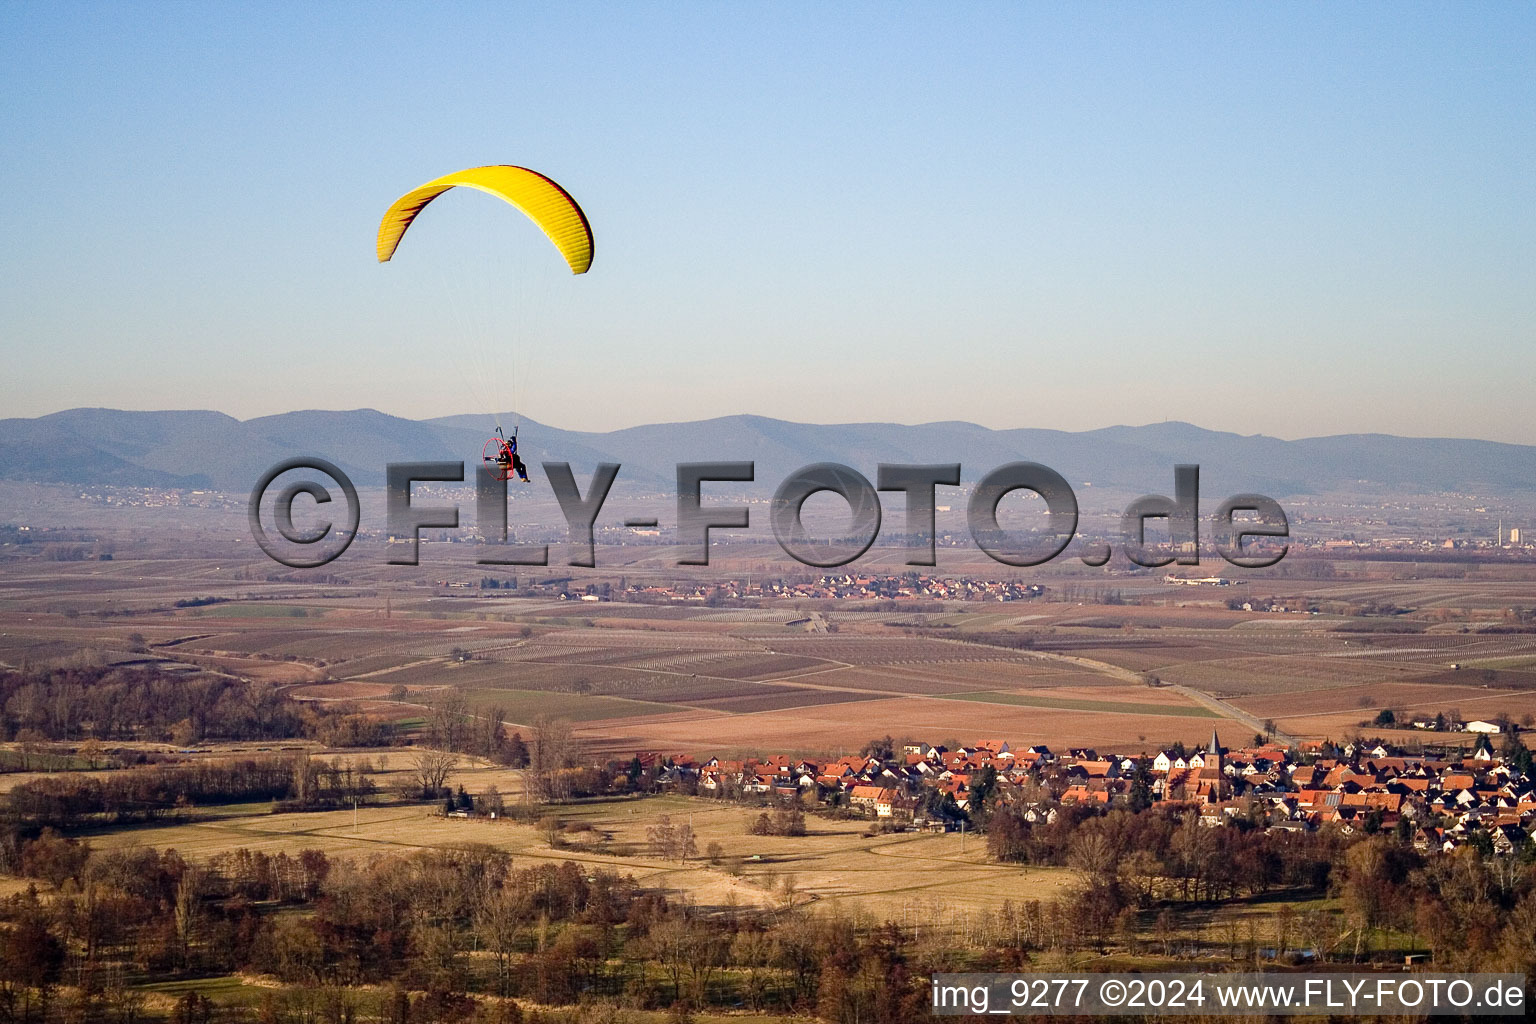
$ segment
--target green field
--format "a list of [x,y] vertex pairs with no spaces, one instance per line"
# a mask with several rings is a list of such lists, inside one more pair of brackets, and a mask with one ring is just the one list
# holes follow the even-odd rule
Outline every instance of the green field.
[[1515,656],[1468,660],[1465,664],[1469,669],[1482,669],[1527,671],[1536,670],[1536,656]]

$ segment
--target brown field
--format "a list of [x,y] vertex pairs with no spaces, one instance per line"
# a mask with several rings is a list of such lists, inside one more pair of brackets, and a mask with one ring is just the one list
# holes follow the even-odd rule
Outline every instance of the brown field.
[[[1133,634],[1122,639],[1121,645],[1100,647],[1084,646],[1072,652],[1081,656],[1105,661],[1113,664],[1139,662],[1146,666],[1135,670],[1155,670],[1162,667],[1224,660],[1254,652],[1255,648],[1269,638],[1232,634],[1226,638],[1229,642],[1218,646],[1210,643],[1205,635],[1182,638],[1159,633],[1150,635]],[[1287,649],[1295,651],[1298,646],[1293,643]]]
[[1347,661],[1308,657],[1254,657],[1166,666],[1157,669],[1156,674],[1165,681],[1199,689],[1220,697],[1274,693],[1287,693],[1318,688],[1330,683],[1348,686],[1405,678],[1411,675],[1411,670],[1405,667],[1362,660]]
[[313,682],[326,676],[322,668],[301,662],[277,661],[265,661],[247,658],[208,656],[192,654],[178,654],[176,660],[197,666],[240,675],[255,681],[271,683],[277,685],[299,685]]
[[1141,650],[1128,647],[1110,649],[1090,648],[1072,651],[1074,654],[1092,659],[1134,672],[1152,671],[1157,668],[1174,662],[1167,653],[1161,650]]
[[[535,826],[502,821],[444,819],[434,807],[417,805],[368,806],[359,810],[297,814],[240,814],[194,823],[157,825],[101,831],[88,837],[95,848],[138,846],[173,849],[197,862],[237,848],[290,853],[311,846],[342,857],[402,852],[474,841],[511,851],[515,863],[525,867],[532,861],[571,861],[635,876],[644,885],[669,890],[705,907],[729,905],[783,906],[785,881],[789,880],[796,905],[841,906],[896,918],[906,915],[934,927],[952,927],[960,914],[1012,900],[1051,898],[1071,884],[1071,874],[1063,869],[1027,868],[986,863],[984,843],[972,836],[904,834],[866,835],[870,822],[809,817],[806,837],[757,837],[746,834],[756,809],[701,799],[664,797],[586,802],[553,809],[562,821],[586,823],[591,831],[571,833],[570,845],[554,850]],[[718,841],[726,858],[742,858],[739,877],[698,857],[682,865],[645,855],[646,829],[663,814],[693,824],[701,851]],[[471,771],[449,780],[477,792],[497,774]],[[514,779],[497,783],[504,793],[516,792]]]
[[[1041,659],[1023,666],[1001,663],[992,665],[975,664],[964,675],[965,679],[989,683],[998,688],[1007,688],[1011,686],[1034,687],[1080,686],[1085,687],[1122,686],[1133,681],[1126,670],[1116,665],[1091,659],[1070,661],[1043,654]],[[1065,656],[1078,660],[1079,655]]]
[[868,739],[883,735],[946,738],[1002,737],[1015,744],[1043,743],[1054,747],[1099,746],[1127,752],[1150,751],[1179,739],[1189,743],[1208,739],[1213,719],[1160,715],[1118,714],[1013,706],[928,698],[901,698],[736,716],[671,715],[578,728],[577,734],[599,749],[626,753],[640,748],[700,752],[722,749],[811,754],[852,751]]
[[[365,711],[410,722],[443,686],[462,688],[476,710],[501,705],[524,727],[541,714],[569,717],[592,742],[609,750],[737,748],[846,752],[878,732],[930,739],[991,737],[1108,749],[1205,738],[1209,719],[1118,712],[1126,708],[1195,709],[1176,691],[1139,686],[1137,672],[1231,699],[1239,711],[1277,720],[1293,736],[1333,735],[1384,708],[1429,712],[1456,707],[1469,717],[1536,713],[1536,635],[1478,632],[1514,622],[1513,607],[1536,607],[1536,568],[1524,563],[1423,566],[1410,563],[1329,562],[1332,579],[1254,573],[1218,592],[1165,586],[1160,571],[1093,571],[1064,563],[1015,573],[972,552],[945,550],[946,572],[1023,578],[1047,586],[1046,598],[1021,602],[921,602],[921,614],[893,602],[764,599],[761,607],[706,608],[701,601],[661,605],[564,601],[545,595],[445,593],[436,579],[476,580],[490,571],[473,564],[473,545],[424,544],[421,568],[384,566],[381,545],[361,542],[331,577],[283,572],[224,540],[159,542],[148,531],[119,533],[111,562],[50,562],[22,553],[0,564],[0,664],[184,665],[280,685],[299,698],[357,702]],[[738,567],[761,579],[804,574],[765,547],[727,545],[717,567],[692,573],[665,562],[677,552],[668,546],[601,548],[598,572],[559,567],[519,576],[525,586],[570,575],[572,592],[623,573],[646,585],[717,579]],[[1319,615],[1232,612],[1225,602],[1273,594],[1293,607],[1322,606]],[[1045,707],[942,698],[959,694],[994,694],[1058,705]],[[1348,608],[1369,601],[1396,605],[1395,614],[1362,617]],[[1097,604],[1092,594],[1109,587],[1129,604]],[[386,702],[395,684],[407,687],[407,705]],[[209,596],[224,603],[178,608],[176,602]],[[974,642],[978,633],[1031,650]],[[870,564],[900,572],[887,551]],[[450,660],[455,647],[474,655],[467,665]],[[59,494],[61,522],[75,496]]]
[[828,671],[796,676],[795,681],[811,685],[894,694],[933,695],[970,690],[985,684],[980,680],[973,682],[970,677],[957,679],[952,675],[941,675],[931,666],[919,669],[908,666],[873,668],[835,668]]
[[760,645],[726,633],[713,633],[700,627],[699,623],[688,621],[674,624],[690,627],[682,638],[676,635],[678,631],[659,632],[652,629],[588,628],[563,625],[559,631],[541,634],[533,644],[520,644],[519,648],[527,648],[531,656],[538,657],[540,648],[545,645],[560,648],[578,647],[593,650],[621,650],[625,651],[694,649],[705,650],[746,650],[761,649]]
[[732,714],[742,714],[873,700],[879,699],[879,695],[811,689],[803,687],[782,687],[760,694],[691,701],[694,706],[711,710],[723,711]]
[[1281,695],[1270,695],[1235,699],[1232,703],[1243,710],[1262,717],[1296,714],[1299,707],[1312,714],[1349,711],[1367,717],[1383,707],[1398,710],[1440,709],[1466,702],[1491,700],[1500,696],[1509,698],[1517,695],[1470,686],[1451,686],[1415,683],[1381,683],[1358,686],[1333,686]]
[[380,683],[348,682],[335,682],[331,683],[320,683],[298,686],[288,691],[289,695],[297,699],[354,700],[386,697],[391,690],[392,686]]
[[399,669],[370,675],[370,681],[389,687],[400,685],[408,687],[452,685],[466,687],[503,686],[518,687],[520,675],[519,666],[487,661],[460,663],[452,663],[444,659],[420,663]]
[[377,673],[405,666],[417,660],[417,656],[402,653],[370,655],[353,659],[335,668],[335,674],[347,678],[367,677]]
[[496,707],[504,709],[508,722],[529,726],[542,717],[561,718],[580,723],[609,719],[625,719],[662,713],[673,710],[676,706],[659,703],[604,696],[497,688],[493,689],[460,688],[469,703],[472,712],[483,712]]
[[[649,678],[632,691],[618,691],[625,695],[668,703],[706,706],[719,701],[807,692],[803,688],[780,686],[775,684],[756,682],[746,683],[708,679],[663,676]],[[859,699],[857,694],[849,693],[836,699]]]
[[874,636],[819,636],[815,637],[787,637],[774,642],[774,651],[843,663],[850,666],[941,663],[959,661],[993,662],[998,661],[1027,661],[1029,656],[1023,652],[954,640],[934,640],[904,637]]
[[1145,716],[1220,718],[1219,714],[1193,702],[1178,704],[1163,702],[1135,702],[1128,700],[1106,700],[1097,696],[1089,699],[1061,696],[1050,690],[1008,691],[983,691],[952,695],[946,699],[1016,707],[1029,707],[1072,711],[1091,714],[1127,714]]
[[1498,668],[1478,668],[1474,666],[1464,670],[1444,670],[1418,677],[1415,681],[1451,685],[1471,685],[1486,689],[1523,691],[1536,690],[1536,672],[1520,669]]
[[1190,699],[1176,690],[1166,687],[1126,686],[1122,684],[1118,686],[1105,682],[1098,685],[1054,685],[1022,688],[1011,691],[1023,695],[1031,695],[1069,700],[1104,701],[1126,704],[1141,704],[1177,707],[1189,707],[1196,706]]
[[1118,607],[1090,614],[1065,617],[1053,623],[1060,626],[1082,626],[1099,629],[1113,629],[1130,627],[1153,628],[1206,629],[1228,629],[1256,619],[1262,621],[1266,616],[1205,606],[1176,608],[1158,607]]

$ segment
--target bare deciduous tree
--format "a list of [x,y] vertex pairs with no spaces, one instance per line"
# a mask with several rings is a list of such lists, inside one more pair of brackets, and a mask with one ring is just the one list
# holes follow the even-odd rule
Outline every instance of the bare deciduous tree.
[[429,749],[424,749],[414,754],[411,759],[412,777],[419,786],[423,798],[428,799],[435,798],[443,787],[447,777],[458,765],[458,756],[448,751]]
[[546,802],[558,802],[568,799],[571,794],[570,773],[577,765],[577,753],[569,721],[541,717],[534,724],[533,742],[529,747],[529,788],[536,799]]
[[661,815],[655,825],[647,828],[647,839],[655,856],[665,859],[676,859],[684,863],[690,856],[697,856],[698,852],[696,837],[691,824],[674,824],[668,815]]
[[435,697],[431,703],[432,709],[428,727],[429,744],[444,750],[462,752],[467,751],[470,731],[473,721],[466,698],[459,691],[450,689]]

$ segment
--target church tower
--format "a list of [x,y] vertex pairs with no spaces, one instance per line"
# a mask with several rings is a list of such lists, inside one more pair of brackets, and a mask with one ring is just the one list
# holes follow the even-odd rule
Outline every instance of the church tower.
[[1215,783],[1212,790],[1214,799],[1218,802],[1226,798],[1227,794],[1227,789],[1222,750],[1217,733],[1214,726],[1204,759],[1205,767],[1214,770]]

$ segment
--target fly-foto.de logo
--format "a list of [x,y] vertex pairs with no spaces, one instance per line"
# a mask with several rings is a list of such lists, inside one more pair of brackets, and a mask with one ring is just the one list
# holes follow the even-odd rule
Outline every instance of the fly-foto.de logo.
[[[782,551],[804,565],[823,568],[847,565],[866,553],[879,537],[883,520],[882,491],[903,507],[907,566],[935,566],[937,489],[960,485],[961,464],[879,464],[874,484],[853,467],[819,462],[796,471],[780,484],[769,506],[770,526]],[[361,511],[356,487],[342,470],[321,458],[299,457],[278,464],[264,473],[251,492],[247,515],[255,541],[270,558],[293,569],[327,565],[345,552],[357,535]],[[1011,462],[990,471],[973,488],[966,510],[967,528],[974,543],[995,561],[1012,566],[1037,566],[1063,555],[1077,537],[1079,513],[1075,492],[1059,473],[1036,462]],[[1198,465],[1177,465],[1174,470],[1174,495],[1148,494],[1133,500],[1120,517],[1120,551],[1135,565],[1198,565],[1202,544]],[[750,508],[705,496],[706,485],[753,483],[757,479],[753,461],[681,463],[676,466],[675,540],[679,566],[709,565],[711,531],[751,529]],[[418,565],[420,530],[461,528],[459,506],[415,504],[412,484],[465,482],[464,462],[388,463],[385,494],[390,565]],[[1210,543],[1228,563],[1247,569],[1276,564],[1287,552],[1288,520],[1280,504],[1265,495],[1246,493],[1225,498],[1205,523]],[[567,565],[596,567],[594,527],[622,466],[600,463],[583,490],[567,462],[544,462],[542,467],[567,525]],[[507,529],[507,474],[483,464],[476,473],[475,527],[485,548],[476,562],[483,565],[535,566],[550,565],[548,544],[512,544]],[[806,500],[822,492],[841,496],[852,520],[836,537],[813,537],[801,519]],[[998,520],[1001,499],[1016,491],[1029,491],[1044,501],[1046,526],[1032,531],[1005,530]],[[342,525],[331,519],[301,528],[294,522],[294,503],[304,496],[321,518],[335,501],[330,488],[311,478],[299,478],[300,471],[328,476],[345,503]],[[1075,556],[1089,566],[1105,565],[1113,554],[1109,543],[1079,544]],[[657,528],[659,515],[624,519],[625,527]],[[1167,541],[1148,542],[1149,520],[1166,526]]]

